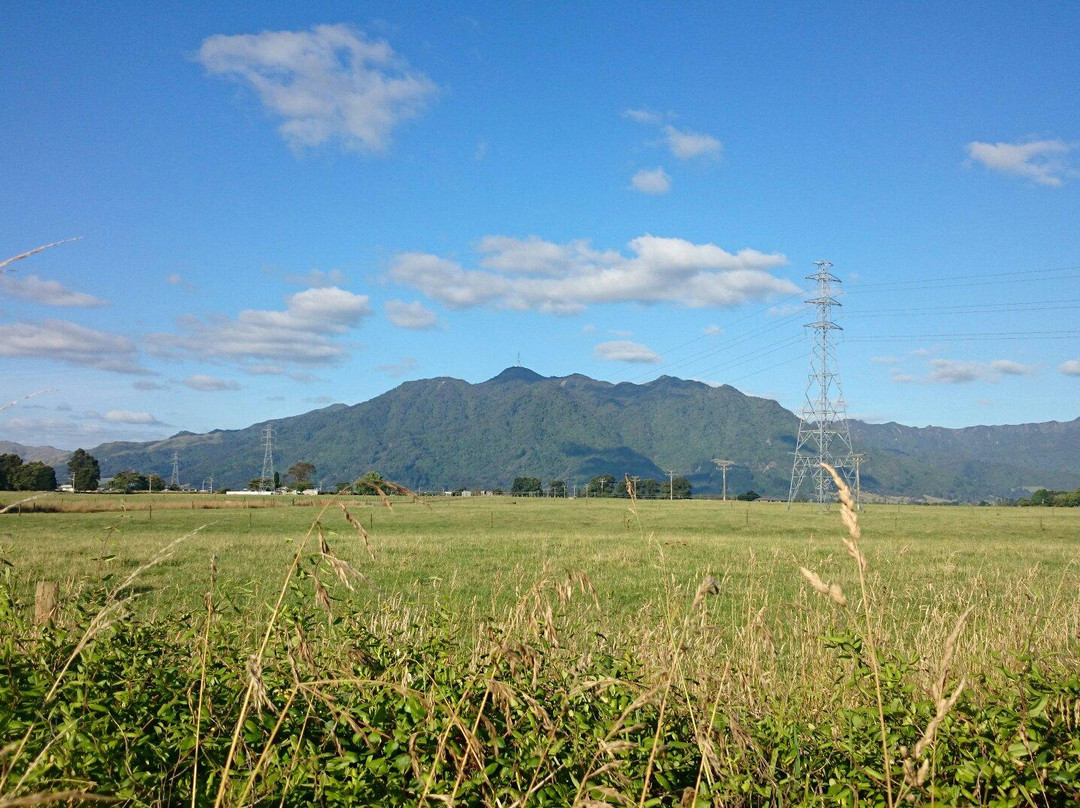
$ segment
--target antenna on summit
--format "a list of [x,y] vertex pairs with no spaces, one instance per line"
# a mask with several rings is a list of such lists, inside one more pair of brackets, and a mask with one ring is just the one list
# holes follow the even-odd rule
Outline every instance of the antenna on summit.
[[515,367],[521,368],[521,362],[520,351],[518,351],[517,356]]

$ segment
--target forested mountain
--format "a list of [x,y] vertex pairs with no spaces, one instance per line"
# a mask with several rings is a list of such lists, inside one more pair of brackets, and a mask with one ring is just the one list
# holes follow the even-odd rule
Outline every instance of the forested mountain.
[[0,440],[0,454],[17,454],[25,463],[39,461],[51,466],[55,466],[66,462],[70,452],[50,446],[27,446],[9,441]]
[[[716,387],[666,376],[645,384],[608,383],[580,375],[547,378],[516,366],[479,385],[448,377],[409,382],[354,407],[341,404],[274,421],[276,468],[283,472],[300,459],[315,464],[318,479],[327,485],[352,480],[371,470],[416,489],[508,486],[514,477],[524,475],[582,483],[600,473],[662,479],[669,468],[691,480],[697,493],[719,492],[721,477],[711,459],[724,457],[737,463],[728,472],[729,493],[753,489],[768,496],[786,496],[798,423],[797,417],[774,401],[748,396],[729,386]],[[1029,485],[1072,489],[1080,484],[1080,421],[949,429],[851,423],[856,448],[865,454],[863,490],[883,494],[970,500],[1009,494]],[[262,471],[262,422],[243,429],[196,434],[185,432],[155,443],[109,443],[92,449],[106,477],[126,468],[169,476],[173,451],[180,452],[182,481],[198,486],[213,475],[216,485],[242,486]]]

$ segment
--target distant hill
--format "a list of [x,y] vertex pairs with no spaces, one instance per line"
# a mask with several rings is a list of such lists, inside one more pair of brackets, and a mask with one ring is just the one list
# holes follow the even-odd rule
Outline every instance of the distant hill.
[[[353,480],[369,470],[416,489],[508,486],[517,475],[582,482],[599,473],[628,474],[663,479],[669,467],[692,481],[696,493],[718,493],[721,477],[711,459],[719,456],[737,461],[728,473],[729,494],[753,489],[764,495],[786,497],[798,424],[797,417],[774,401],[748,396],[729,386],[716,387],[666,376],[645,384],[601,382],[579,374],[548,378],[516,366],[479,385],[447,377],[408,382],[368,401],[351,406],[340,404],[274,421],[276,468],[282,472],[301,459],[315,464],[318,478],[328,484]],[[867,456],[862,474],[864,490],[883,494],[969,500],[1013,494],[1026,485],[1073,489],[1080,485],[1080,419],[1071,422],[949,429],[851,423],[856,448]],[[92,449],[106,477],[127,468],[169,476],[173,451],[180,453],[182,480],[197,485],[213,476],[215,485],[243,486],[262,469],[262,422],[243,429],[196,434],[184,432],[154,443],[108,443]]]
[[49,465],[55,466],[66,462],[71,452],[50,446],[31,447],[8,441],[0,440],[0,454],[16,454],[25,462],[39,461]]

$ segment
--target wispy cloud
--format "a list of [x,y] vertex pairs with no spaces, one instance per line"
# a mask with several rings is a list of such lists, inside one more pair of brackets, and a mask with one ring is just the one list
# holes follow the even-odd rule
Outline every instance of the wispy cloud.
[[334,363],[344,355],[345,349],[333,340],[356,326],[371,313],[369,298],[334,287],[308,289],[287,297],[285,311],[244,310],[235,319],[217,315],[204,318],[186,316],[178,319],[180,334],[154,334],[148,340],[155,352],[165,356],[195,356],[244,362],[250,360],[275,363],[284,362],[315,365]]
[[108,302],[89,294],[75,291],[54,280],[45,280],[35,275],[20,277],[7,274],[0,274],[0,295],[47,305],[60,307],[86,308],[108,306]]
[[668,125],[662,128],[667,144],[673,155],[678,158],[684,160],[699,157],[720,157],[722,146],[721,142],[716,138],[706,134],[690,131],[681,131],[672,126]]
[[104,421],[114,424],[149,425],[156,425],[161,423],[149,412],[145,411],[138,411],[115,409],[106,411],[102,417]]
[[663,114],[647,108],[628,108],[622,112],[623,117],[630,119],[639,123],[652,124],[659,124],[666,118]]
[[240,385],[236,381],[204,374],[197,374],[186,377],[183,381],[184,385],[196,391],[205,392],[234,391],[240,389]]
[[1080,377],[1080,359],[1064,361],[1058,368],[1061,373],[1068,376],[1075,376]]
[[142,391],[156,391],[169,389],[168,384],[150,380],[138,380],[133,383],[133,388]]
[[933,359],[930,364],[930,373],[923,381],[932,384],[962,384],[980,381],[996,382],[1005,376],[1033,376],[1037,370],[1035,366],[1007,359],[1001,359],[988,362],[941,359]]
[[869,358],[869,362],[876,364],[889,365],[893,365],[899,362],[898,358],[887,356],[873,356]]
[[418,115],[438,89],[436,84],[401,58],[386,41],[373,39],[347,25],[319,25],[307,31],[267,31],[257,34],[212,36],[204,40],[195,59],[211,74],[232,77],[251,87],[268,110],[283,120],[278,132],[293,147],[312,147],[331,141],[339,143],[343,149],[382,153],[388,148],[392,131],[404,120]]
[[425,253],[402,253],[393,260],[390,277],[451,308],[463,309],[487,304],[506,309],[536,311],[552,314],[570,314],[582,311],[587,305],[605,303],[673,303],[689,307],[725,307],[797,292],[799,287],[766,271],[787,263],[784,255],[744,249],[731,253],[713,244],[697,244],[681,239],[645,235],[628,242],[630,256],[615,250],[597,251],[585,240],[559,244],[532,237],[525,239],[491,235],[480,240],[474,249],[480,255],[479,270],[467,269],[456,261]]
[[437,316],[435,312],[427,308],[418,302],[407,303],[400,300],[390,300],[385,305],[387,319],[392,325],[402,328],[418,330],[425,330],[434,328],[437,324]]
[[594,356],[600,359],[608,361],[618,361],[632,363],[655,363],[661,361],[661,356],[645,345],[628,341],[611,341],[598,344],[594,349]]
[[126,336],[95,330],[67,321],[50,319],[45,321],[16,323],[0,326],[0,356],[47,359],[64,363],[121,373],[144,374],[149,372],[139,365],[134,341]]
[[193,291],[197,288],[195,284],[178,273],[172,273],[167,276],[165,280],[167,284],[184,288]]
[[668,193],[671,189],[671,178],[660,165],[652,169],[643,169],[634,174],[631,181],[632,187],[639,192],[650,195],[662,195]]
[[282,279],[287,283],[313,288],[329,287],[333,286],[338,287],[343,286],[346,282],[346,275],[340,269],[333,269],[326,271],[311,268],[307,273],[299,274],[285,274]]
[[1061,186],[1067,177],[1077,176],[1075,167],[1070,166],[1066,157],[1077,146],[1060,140],[1042,140],[1037,141],[1014,143],[991,143],[975,141],[968,143],[966,148],[970,159],[994,171],[1027,178],[1038,184],[1052,187]]
[[407,375],[413,371],[418,365],[417,360],[411,356],[405,356],[400,362],[385,364],[376,367],[376,370],[392,377],[399,377]]

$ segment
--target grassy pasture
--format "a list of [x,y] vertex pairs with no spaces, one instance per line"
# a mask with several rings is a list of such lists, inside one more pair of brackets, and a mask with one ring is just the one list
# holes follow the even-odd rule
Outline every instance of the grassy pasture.
[[[62,680],[75,701],[112,679],[162,678],[146,690],[186,692],[172,741],[150,744],[167,772],[133,772],[129,759],[111,763],[94,781],[94,794],[132,788],[131,804],[189,800],[203,804],[362,804],[537,804],[774,805],[921,802],[1020,804],[1027,795],[1080,796],[1080,717],[1080,604],[1080,509],[867,506],[859,515],[866,566],[864,591],[837,509],[821,515],[814,506],[706,501],[548,500],[499,498],[431,499],[429,508],[400,498],[390,511],[376,499],[346,498],[346,508],[369,531],[374,560],[336,502],[303,498],[245,499],[165,494],[127,497],[52,496],[0,518],[0,558],[8,560],[7,580],[24,637],[7,650],[20,661],[36,635],[26,622],[35,580],[61,582],[58,649],[72,647],[94,602],[168,543],[205,524],[165,560],[139,574],[132,614],[80,653],[97,664],[61,671],[65,651],[35,665],[43,682]],[[295,554],[317,519],[332,555],[363,573],[353,592],[341,585],[313,535],[280,612],[272,609]],[[302,778],[269,751],[283,740],[315,744],[301,758],[311,770]],[[71,728],[62,709],[49,727],[38,726],[32,699],[25,708],[37,749]],[[842,588],[843,607],[810,588],[799,566]],[[190,767],[190,733],[206,739],[203,781]],[[238,697],[265,689],[268,701],[255,725]],[[208,728],[191,718],[204,684],[212,705]],[[78,781],[85,749],[54,765]],[[22,785],[20,795],[59,784],[41,771]],[[211,556],[216,566],[212,620],[205,619]],[[343,752],[366,766],[367,779],[348,766],[334,779]],[[0,800],[18,767],[0,759]],[[938,739],[912,752],[942,709]],[[261,674],[244,661],[265,637]],[[880,725],[886,728],[890,778],[883,778]],[[297,679],[296,658],[309,658],[311,685]],[[320,715],[326,729],[312,741],[309,716]],[[240,779],[217,791],[223,768]],[[206,651],[212,674],[197,665],[200,646]],[[946,698],[962,682],[962,699]]]
[[[547,570],[584,570],[614,619],[659,598],[671,576],[683,584],[709,573],[727,582],[721,595],[741,601],[750,586],[767,586],[778,599],[788,599],[803,586],[797,565],[841,575],[845,573],[839,536],[844,532],[835,511],[819,514],[815,505],[705,501],[552,500],[520,498],[433,498],[427,508],[400,498],[389,511],[377,498],[345,498],[344,503],[370,533],[377,560],[370,562],[360,540],[335,505],[320,517],[335,552],[355,565],[371,581],[360,597],[404,593],[428,603],[437,600],[454,609],[513,595],[523,580],[527,584]],[[256,600],[276,590],[296,546],[328,500],[283,496],[274,500],[164,494],[121,497],[57,495],[26,505],[22,514],[0,516],[0,554],[14,564],[15,585],[25,590],[37,579],[59,580],[70,593],[108,574],[128,573],[169,542],[204,524],[203,531],[182,543],[171,559],[142,576],[146,608],[191,609],[198,607],[206,590],[210,558],[214,555],[224,589],[251,592]],[[1003,582],[1025,580],[1034,594],[1080,583],[1080,509],[943,507],[866,505],[860,515],[868,556],[895,596],[916,602],[922,594],[985,585],[970,595],[991,603],[1009,588]],[[31,512],[32,507],[56,509],[62,512]],[[9,493],[0,507],[18,499]]]

